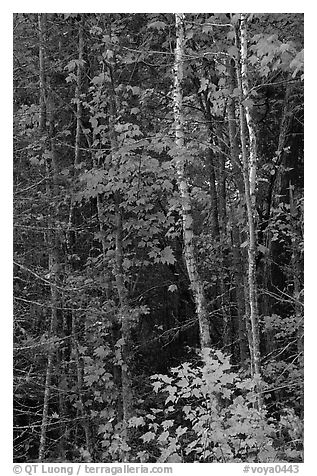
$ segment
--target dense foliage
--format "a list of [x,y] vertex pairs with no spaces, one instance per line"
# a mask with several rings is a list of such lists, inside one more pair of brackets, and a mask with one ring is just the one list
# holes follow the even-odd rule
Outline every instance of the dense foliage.
[[[243,60],[243,18],[236,14],[186,14],[183,25],[184,45],[181,111],[177,110],[175,52],[178,34],[173,14],[15,14],[14,21],[14,455],[16,462],[51,459],[55,461],[208,462],[241,462],[302,461],[303,373],[303,16],[299,14],[247,14],[247,59]],[[254,192],[255,282],[258,313],[254,322],[248,291],[248,267],[252,259],[244,155],[253,151],[252,130],[256,139],[256,187]],[[194,256],[204,292],[211,343],[208,353],[202,346],[193,282],[188,273],[188,252],[184,252],[184,237],[189,226],[193,231]],[[185,179],[192,210],[184,210],[181,186]],[[174,131],[179,112],[184,144],[181,148]],[[260,358],[256,360],[254,323],[257,327]],[[184,177],[180,177],[180,160],[184,165]],[[246,125],[250,133],[244,144]]]

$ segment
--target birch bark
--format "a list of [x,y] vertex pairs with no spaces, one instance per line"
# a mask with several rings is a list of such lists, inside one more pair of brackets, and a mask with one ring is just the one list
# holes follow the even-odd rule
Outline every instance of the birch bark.
[[[252,374],[260,380],[261,374],[261,361],[259,335],[258,310],[257,282],[256,271],[256,232],[255,217],[256,213],[255,204],[256,179],[257,161],[257,150],[255,130],[249,106],[246,100],[249,93],[247,58],[247,20],[245,14],[240,14],[240,19],[239,34],[236,30],[237,46],[240,46],[240,57],[237,62],[237,80],[240,93],[240,102],[239,106],[240,122],[240,136],[242,156],[244,187],[244,191],[247,214],[248,236],[248,287],[246,307],[249,309],[249,317],[251,328],[249,342],[251,357],[251,368]],[[257,405],[259,409],[262,407],[261,390],[259,384],[257,387]]]
[[211,337],[210,333],[206,299],[201,279],[199,275],[197,261],[195,256],[194,241],[193,223],[190,194],[185,172],[186,152],[184,136],[184,131],[182,81],[184,73],[184,47],[185,43],[184,26],[184,14],[175,14],[176,30],[175,64],[174,69],[174,113],[175,135],[175,142],[178,150],[176,160],[177,182],[182,204],[182,217],[184,248],[184,255],[192,292],[194,297],[200,332],[200,343],[202,354],[205,355],[211,347]]
[[[39,461],[43,461],[45,455],[47,435],[47,431],[49,420],[49,403],[51,395],[51,384],[54,367],[54,360],[56,356],[56,351],[54,340],[56,333],[58,318],[58,309],[60,306],[60,298],[59,285],[61,269],[59,251],[60,247],[58,233],[54,226],[54,217],[52,212],[49,218],[49,230],[46,235],[46,240],[48,248],[48,263],[51,286],[50,285],[51,301],[51,312],[49,334],[48,353],[44,392],[44,396],[42,417],[39,450]],[[56,192],[56,186],[58,170],[54,140],[54,107],[46,77],[45,50],[47,30],[46,23],[47,19],[45,14],[38,14],[38,20],[39,42],[39,65],[40,87],[40,131],[48,136],[48,144],[50,153],[50,157],[46,159],[46,168],[48,179],[46,187],[47,200],[52,202]]]

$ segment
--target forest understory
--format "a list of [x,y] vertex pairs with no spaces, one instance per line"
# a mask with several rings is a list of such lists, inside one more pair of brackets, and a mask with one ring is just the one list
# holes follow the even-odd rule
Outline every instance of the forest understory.
[[13,115],[14,211],[14,461],[182,463],[303,462],[303,134],[303,14],[207,13],[90,13],[84,14],[14,13],[14,111]]

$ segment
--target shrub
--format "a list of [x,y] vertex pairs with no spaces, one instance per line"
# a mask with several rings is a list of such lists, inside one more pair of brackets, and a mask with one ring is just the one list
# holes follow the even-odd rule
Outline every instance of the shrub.
[[233,370],[228,357],[217,351],[206,359],[204,365],[197,365],[186,363],[172,369],[170,375],[159,374],[152,376],[154,391],[164,397],[164,408],[152,408],[151,412],[142,417],[131,419],[131,426],[143,426],[146,430],[141,437],[146,448],[150,448],[149,453],[156,454],[158,462],[270,462],[276,460],[277,453],[273,443],[276,436],[276,426],[272,420],[268,419],[265,410],[259,411],[255,408],[256,396],[255,389],[256,383],[255,379],[243,378]]

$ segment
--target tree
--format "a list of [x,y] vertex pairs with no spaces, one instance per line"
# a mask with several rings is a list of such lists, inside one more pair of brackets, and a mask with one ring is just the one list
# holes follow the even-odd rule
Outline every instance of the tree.
[[[252,373],[261,379],[261,362],[259,335],[257,291],[256,264],[256,227],[255,223],[256,217],[255,198],[257,177],[257,151],[256,134],[254,125],[250,110],[247,102],[250,91],[247,62],[247,43],[248,39],[247,34],[246,18],[244,14],[240,15],[240,37],[237,38],[237,45],[240,45],[240,62],[237,67],[237,80],[240,91],[240,135],[242,155],[245,200],[247,212],[248,234],[248,302],[245,307],[249,310],[249,317],[251,325],[251,334],[249,343],[250,349]],[[261,390],[259,386],[258,393],[258,407],[261,408],[262,404],[260,394]]]
[[187,182],[185,174],[185,147],[182,110],[182,87],[181,85],[184,74],[183,70],[184,54],[184,14],[175,14],[176,30],[175,64],[174,79],[174,107],[175,137],[178,155],[176,161],[177,180],[182,206],[182,215],[184,246],[184,254],[192,292],[193,291],[200,331],[200,335],[201,349],[203,354],[211,348],[211,341],[207,308],[205,295],[202,282],[198,272],[198,267],[195,255],[194,244],[193,221],[191,210],[191,201]]

